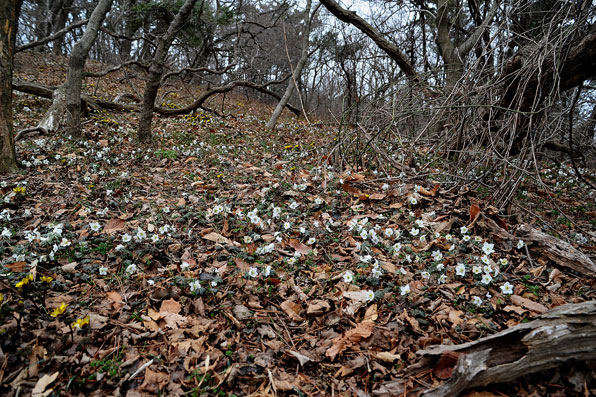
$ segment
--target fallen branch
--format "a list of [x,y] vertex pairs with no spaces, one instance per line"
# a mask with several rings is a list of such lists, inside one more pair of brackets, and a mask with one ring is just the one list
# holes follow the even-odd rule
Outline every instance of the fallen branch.
[[417,364],[418,368],[433,366],[436,375],[439,370],[448,380],[439,386],[424,393],[424,397],[455,396],[467,389],[497,383],[510,382],[521,376],[538,372],[557,367],[569,361],[584,361],[596,359],[596,301],[589,301],[584,303],[563,305],[545,313],[536,320],[513,327],[476,341],[453,346],[434,346],[416,353],[422,356],[423,365]]
[[[286,79],[269,82],[261,85],[248,81],[234,81],[222,86],[215,87],[208,90],[199,96],[191,105],[178,109],[174,109],[159,107],[155,107],[154,111],[159,114],[167,116],[188,114],[200,108],[204,108],[205,102],[211,97],[217,94],[231,91],[238,86],[247,87],[271,96],[279,100],[280,96],[267,88],[267,86],[285,81]],[[118,102],[124,94],[120,94],[116,101],[113,102],[83,94],[81,98],[83,102],[83,106],[88,106],[94,109],[105,109],[119,111],[130,111],[135,112],[139,111],[139,107],[134,105],[126,104]],[[39,84],[18,79],[13,79],[12,85],[14,90],[50,99],[53,97],[53,93],[58,87],[43,86]],[[301,116],[301,110],[287,103],[286,107],[297,116]],[[131,94],[129,98],[135,97]]]

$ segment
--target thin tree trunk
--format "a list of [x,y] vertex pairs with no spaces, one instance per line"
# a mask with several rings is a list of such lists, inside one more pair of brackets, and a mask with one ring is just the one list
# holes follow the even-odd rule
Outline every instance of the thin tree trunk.
[[143,98],[143,103],[137,133],[137,140],[140,142],[151,142],[151,127],[155,100],[159,89],[167,55],[170,47],[176,35],[188,19],[197,0],[186,0],[169,26],[167,32],[158,39],[158,45],[152,62],[149,69],[149,78],[145,90]]
[[7,174],[17,171],[16,157],[14,144],[13,129],[12,94],[12,82],[13,58],[18,20],[19,12],[22,4],[22,0],[3,0],[0,6],[0,174]]
[[267,129],[272,129],[276,126],[277,121],[290,98],[294,90],[297,81],[300,77],[309,55],[309,39],[312,21],[314,14],[311,17],[310,12],[312,2],[311,0],[307,0],[305,11],[305,23],[303,33],[301,58],[299,60],[293,72],[291,80],[289,81],[285,92],[281,99],[278,103],[271,117],[266,126]]
[[81,136],[82,132],[81,121],[81,90],[83,70],[89,51],[96,40],[99,28],[112,5],[113,0],[101,0],[92,13],[82,38],[74,45],[69,62],[69,67],[67,81],[66,105],[67,109],[66,120],[66,133],[75,136]]
[[[66,24],[68,18],[69,10],[72,6],[73,0],[62,0],[55,3],[59,4],[59,8],[56,6],[52,5],[52,10],[54,14],[53,21],[52,32],[55,33],[65,28]],[[64,36],[59,36],[53,43],[52,51],[54,55],[63,55],[63,50]]]

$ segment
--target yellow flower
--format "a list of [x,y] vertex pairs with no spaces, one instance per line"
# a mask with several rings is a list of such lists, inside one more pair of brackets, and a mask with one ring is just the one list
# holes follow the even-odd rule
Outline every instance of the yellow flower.
[[53,317],[57,317],[65,312],[68,306],[67,304],[63,302],[60,306],[53,310],[51,314],[49,314]]
[[284,145],[284,149],[288,150],[286,149],[290,149],[294,146],[290,145],[286,145],[285,147]]
[[22,194],[24,195],[26,191],[26,188],[24,187],[19,187],[21,186],[13,188],[13,192],[15,192],[17,194]]
[[42,282],[48,283],[48,284],[52,282],[53,280],[53,278],[49,276],[41,276],[40,278]]
[[72,323],[72,327],[78,329],[82,329],[84,326],[89,324],[89,321],[90,319],[88,315],[86,317],[77,319],[76,321]]
[[216,176],[218,178],[222,178],[223,177],[223,173],[222,175],[221,173]]
[[34,276],[31,274],[29,274],[26,276],[19,282],[14,286],[17,288],[21,288],[28,284],[32,281],[34,280]]
[[4,298],[4,297],[3,293],[0,293],[0,304],[3,302]]

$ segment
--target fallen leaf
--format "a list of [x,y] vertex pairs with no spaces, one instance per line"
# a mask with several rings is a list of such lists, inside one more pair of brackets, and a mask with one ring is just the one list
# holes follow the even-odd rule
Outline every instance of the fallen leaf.
[[437,364],[433,370],[434,375],[438,378],[443,380],[448,379],[451,377],[454,368],[458,361],[459,357],[462,353],[449,351],[445,351],[441,356]]
[[378,317],[376,304],[370,306],[366,312],[363,321],[357,324],[356,327],[333,339],[331,347],[324,354],[332,360],[339,354],[351,347],[357,344],[371,335],[375,325],[374,320]]
[[169,383],[170,378],[168,374],[162,372],[152,371],[149,367],[145,371],[145,377],[143,382],[141,386],[141,389],[157,394],[159,392]]
[[526,298],[516,295],[511,295],[511,299],[512,303],[522,307],[539,314],[545,313],[548,309],[543,305]]
[[27,267],[27,262],[21,261],[20,262],[16,262],[4,265],[13,272],[24,272],[26,265]]
[[354,301],[361,302],[366,302],[368,301],[368,297],[369,295],[367,290],[360,290],[358,291],[347,291],[343,293],[343,296]]
[[222,235],[215,232],[212,232],[202,236],[202,238],[219,244],[223,244],[232,245],[232,241]]
[[470,227],[475,224],[476,221],[480,215],[481,211],[480,212],[480,208],[477,204],[473,204],[470,206],[469,213],[469,227]]
[[400,354],[396,354],[389,352],[376,352],[375,357],[379,360],[388,363],[392,363],[393,361],[400,360],[401,358]]
[[314,300],[308,304],[307,309],[307,314],[311,316],[318,316],[328,312],[330,309],[330,303],[325,300]]
[[77,270],[75,269],[78,264],[77,262],[71,262],[62,266],[61,265],[61,270],[65,272],[66,273],[73,274],[77,272]]
[[47,387],[57,379],[59,373],[58,371],[51,375],[47,374],[41,377],[36,383],[32,391],[32,397],[43,397],[47,396],[52,393],[53,389],[46,390]]
[[288,353],[295,357],[299,362],[302,367],[310,361],[312,361],[313,360],[309,357],[296,351],[288,350]]
[[122,308],[124,303],[122,297],[118,292],[114,291],[110,291],[106,293],[107,298],[110,300],[115,310],[119,311]]
[[103,230],[106,234],[111,235],[115,233],[124,229],[126,224],[124,220],[117,218],[113,219],[111,219],[107,221],[105,225]]
[[301,305],[298,303],[288,300],[287,300],[283,302],[280,306],[282,309],[292,320],[297,321],[302,321],[302,317],[299,314],[301,310]]
[[508,305],[503,308],[504,311],[509,313],[512,312],[519,314],[517,315],[522,315],[527,312],[529,311],[519,306],[513,305]]
[[243,305],[235,305],[233,309],[233,312],[236,318],[240,320],[246,320],[252,318],[252,313],[249,308]]
[[289,245],[297,251],[304,255],[307,255],[312,249],[311,247],[307,246],[295,239],[289,239]]

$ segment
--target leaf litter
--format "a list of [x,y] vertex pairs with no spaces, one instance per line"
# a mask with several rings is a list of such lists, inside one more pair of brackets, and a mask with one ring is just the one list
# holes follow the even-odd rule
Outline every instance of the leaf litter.
[[[431,345],[465,343],[525,321],[561,304],[594,299],[594,277],[563,266],[539,243],[515,233],[522,220],[540,230],[540,218],[500,213],[471,191],[459,197],[442,188],[440,178],[381,177],[375,169],[339,168],[330,163],[328,153],[333,144],[334,130],[288,119],[274,133],[263,128],[267,115],[262,105],[233,95],[226,118],[205,113],[199,118],[156,118],[156,146],[142,147],[134,145],[134,115],[106,114],[86,126],[87,139],[78,142],[65,137],[39,137],[19,143],[18,152],[27,171],[2,181],[0,220],[2,239],[0,389],[5,394],[18,389],[37,395],[123,394],[208,395],[223,394],[250,395],[392,395],[407,370],[419,361],[416,352]],[[454,362],[444,360],[404,382],[409,396],[450,377]],[[579,231],[566,227],[558,235],[586,253],[582,260],[593,260],[594,236],[578,238]],[[545,390],[524,382],[501,390],[520,395]],[[17,113],[17,123],[27,124],[34,115]],[[32,99],[21,96],[14,106],[26,106]],[[581,194],[569,185],[566,198]],[[590,223],[590,215],[583,214],[577,221]]]

